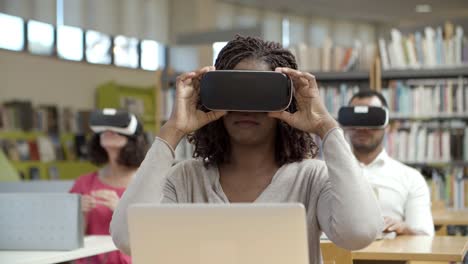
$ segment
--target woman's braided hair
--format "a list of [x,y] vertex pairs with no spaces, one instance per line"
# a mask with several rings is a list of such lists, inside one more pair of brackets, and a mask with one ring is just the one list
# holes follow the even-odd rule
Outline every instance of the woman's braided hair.
[[[297,64],[294,55],[289,51],[282,48],[281,44],[275,42],[265,41],[259,38],[253,37],[245,37],[237,35],[233,40],[229,41],[225,47],[221,50],[216,60],[215,64],[216,70],[231,70],[240,62],[245,59],[249,59],[258,60],[266,63],[273,71],[277,67],[288,67],[293,69],[297,69]],[[189,141],[195,146],[193,157],[203,159],[205,166],[218,165],[229,161],[231,152],[229,136],[224,126],[222,118],[203,127],[196,131],[188,137]],[[287,163],[297,162],[307,158],[314,158],[317,154],[318,148],[311,135],[307,133],[292,127],[282,121],[278,120],[277,126],[275,148],[275,158],[278,165],[281,166]],[[297,110],[295,98],[287,110],[292,113]],[[200,102],[198,108],[203,109]]]

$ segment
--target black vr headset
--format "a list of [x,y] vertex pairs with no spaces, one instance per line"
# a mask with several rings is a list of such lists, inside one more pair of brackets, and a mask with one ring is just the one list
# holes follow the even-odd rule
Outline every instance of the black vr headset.
[[247,71],[225,70],[209,71],[203,75],[200,85],[200,97],[202,105],[210,110],[242,111],[259,112],[265,112],[282,111],[288,108],[292,100],[293,94],[291,81],[286,74],[270,71]]
[[383,128],[387,126],[389,121],[389,116],[387,108],[382,107],[368,106],[347,106],[339,108],[338,119],[341,126],[346,127],[350,127],[375,128]]
[[102,110],[96,110],[91,113],[89,122],[91,130],[96,133],[100,133],[106,131],[111,131],[128,136],[132,136],[136,134],[141,132],[142,128],[137,119],[135,115],[128,112],[109,108],[106,108]]

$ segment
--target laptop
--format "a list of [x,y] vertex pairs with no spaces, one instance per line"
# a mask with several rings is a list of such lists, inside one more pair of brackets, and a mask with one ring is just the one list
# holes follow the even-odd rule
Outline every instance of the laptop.
[[157,263],[162,264],[255,264],[261,263],[278,264],[309,264],[306,218],[305,210],[302,204],[172,204],[158,205],[140,204],[129,207],[129,232],[133,264]]

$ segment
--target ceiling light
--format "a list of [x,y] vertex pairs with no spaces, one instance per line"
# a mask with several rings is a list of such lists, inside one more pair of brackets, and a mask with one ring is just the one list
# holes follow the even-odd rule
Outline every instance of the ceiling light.
[[426,4],[418,4],[420,5],[416,5],[415,10],[418,13],[428,13],[432,11],[431,6]]

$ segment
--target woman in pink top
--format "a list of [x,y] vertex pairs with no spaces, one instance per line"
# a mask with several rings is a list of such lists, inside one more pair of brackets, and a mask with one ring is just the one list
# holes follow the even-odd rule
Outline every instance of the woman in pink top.
[[[84,175],[79,177],[76,181],[70,192],[81,194],[81,200],[82,210],[84,214],[85,226],[84,230],[86,235],[109,235],[109,226],[113,212],[116,207],[119,200],[132,178],[136,170],[144,159],[148,147],[148,143],[144,134],[141,124],[139,122],[137,127],[132,135],[126,135],[115,132],[110,129],[100,133],[95,133],[89,143],[89,152],[91,161],[98,165],[104,165],[99,171]],[[109,263],[116,264],[131,263],[131,258],[119,251],[115,251],[107,253],[78,260],[75,263],[85,263],[100,264]]]

